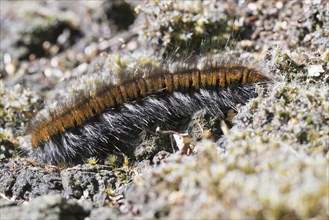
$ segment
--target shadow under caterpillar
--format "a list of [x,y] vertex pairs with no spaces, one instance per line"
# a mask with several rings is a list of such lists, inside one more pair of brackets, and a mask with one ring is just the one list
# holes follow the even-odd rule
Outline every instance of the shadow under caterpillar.
[[91,157],[103,157],[111,153],[125,153],[129,158],[134,158],[134,141],[143,129],[161,123],[169,123],[180,118],[188,118],[198,110],[205,109],[209,114],[224,117],[224,113],[238,104],[244,104],[251,98],[256,97],[255,85],[265,85],[270,80],[256,68],[239,64],[223,65],[208,64],[200,68],[184,68],[171,72],[165,69],[145,77],[137,77],[124,81],[116,85],[110,84],[104,84],[91,94],[82,96],[65,106],[36,121],[31,128],[31,144],[30,155],[38,161],[53,164],[67,163],[72,164],[80,163]]

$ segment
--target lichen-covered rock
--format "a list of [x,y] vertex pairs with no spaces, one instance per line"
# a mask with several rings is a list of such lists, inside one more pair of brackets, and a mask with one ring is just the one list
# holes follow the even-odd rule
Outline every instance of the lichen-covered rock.
[[7,200],[0,198],[0,210],[2,208],[15,206],[17,204],[13,201]]
[[84,219],[89,214],[90,210],[86,209],[79,205],[76,201],[72,200],[68,200],[64,198],[59,195],[46,195],[40,197],[33,200],[29,203],[18,206],[0,206],[1,219],[28,219],[35,220],[39,219],[52,220],[69,219],[76,220],[80,220]]
[[[99,207],[101,208],[94,209],[91,211],[90,216],[89,215],[90,220],[110,220],[119,219],[120,213],[117,209],[105,207]],[[125,219],[124,217],[123,219]]]
[[[326,79],[329,75],[329,70],[325,60],[312,61],[325,69],[319,76],[309,75],[308,63],[299,66],[297,60],[301,57],[296,55],[295,59],[291,58],[286,54],[280,54],[274,58],[276,63],[279,78],[269,89],[266,93],[260,93],[259,97],[251,101],[241,109],[235,120],[236,126],[242,128],[252,128],[253,132],[260,136],[268,136],[289,144],[291,148],[299,152],[310,154],[322,153],[324,155],[329,152],[329,87]],[[312,60],[315,56],[311,54],[303,54],[304,60]],[[290,67],[284,65],[284,60],[289,60]],[[281,57],[289,57],[288,59]]]
[[146,18],[146,24],[144,30],[144,35],[148,41],[156,47],[158,52],[165,57],[169,56],[173,54],[179,56],[183,55],[187,56],[192,54],[199,54],[202,52],[206,52],[206,46],[209,50],[209,43],[213,47],[219,48],[225,45],[230,36],[234,30],[237,31],[239,27],[233,25],[234,16],[234,12],[228,5],[221,2],[209,1],[153,1],[151,0],[147,2],[146,6],[139,6],[136,10],[143,13]]
[[[202,142],[197,157],[172,158],[171,162],[164,163],[155,168],[146,170],[143,175],[135,181],[135,185],[127,194],[127,198],[129,209],[142,218],[198,219],[225,219],[266,218],[324,218],[328,216],[327,210],[328,198],[328,173],[324,172],[328,164],[324,157],[313,158],[294,152],[285,144],[273,139],[263,139],[257,136],[253,136],[251,131],[238,130],[231,133],[228,142],[230,146],[225,154],[219,153],[212,142]],[[243,136],[244,140],[236,139]]]
[[61,177],[63,185],[64,191],[64,195],[69,198],[72,198],[84,200],[89,200],[93,201],[95,205],[102,206],[107,204],[116,203],[121,203],[118,199],[122,193],[121,188],[126,184],[133,174],[132,170],[127,167],[119,168],[114,168],[113,166],[101,165],[92,165],[86,164],[84,165],[79,165],[75,167],[64,169],[61,173]]
[[18,148],[19,142],[18,137],[23,135],[26,129],[26,126],[33,116],[33,112],[40,108],[41,102],[39,96],[33,92],[23,88],[22,86],[18,84],[13,87],[9,88],[5,88],[1,82],[0,85],[0,160],[17,156],[18,152]]
[[238,125],[244,124],[242,127],[250,126],[254,132],[261,136],[267,135],[277,139],[290,145],[295,151],[303,151],[303,153],[313,154],[320,153],[326,154],[329,150],[329,89],[328,85],[321,83],[314,85],[304,85],[293,83],[276,83],[268,95],[259,97],[258,99],[251,101],[247,107],[243,109],[240,115],[236,119]]
[[61,193],[63,189],[62,183],[60,177],[58,170],[52,169],[47,170],[41,167],[34,167],[27,162],[10,160],[8,163],[0,163],[0,179],[1,183],[0,192],[9,197],[14,197],[15,199],[20,201],[25,200],[29,200],[38,196],[48,194]]

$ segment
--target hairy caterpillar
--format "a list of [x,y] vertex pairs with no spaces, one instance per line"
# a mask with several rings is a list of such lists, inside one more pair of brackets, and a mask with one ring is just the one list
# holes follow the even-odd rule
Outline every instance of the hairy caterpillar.
[[105,83],[93,92],[87,95],[83,95],[72,102],[36,121],[31,129],[31,146],[30,155],[37,160],[52,164],[58,164],[63,162],[73,164],[82,162],[88,158],[94,156],[99,157],[120,151],[130,157],[134,157],[134,141],[140,132],[146,127],[160,123],[170,123],[180,118],[188,118],[195,112],[204,108],[209,114],[223,117],[225,112],[233,108],[239,103],[243,104],[249,99],[256,96],[255,85],[264,85],[270,80],[258,68],[242,64],[238,62],[224,65],[216,61],[208,62],[201,66],[197,63],[178,68],[172,71],[167,68],[159,69],[145,77],[139,76],[123,81],[118,84]]

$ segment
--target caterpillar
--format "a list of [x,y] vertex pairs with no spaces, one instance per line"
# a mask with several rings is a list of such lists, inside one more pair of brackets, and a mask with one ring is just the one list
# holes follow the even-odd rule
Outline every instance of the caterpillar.
[[91,157],[103,157],[112,153],[122,152],[129,157],[134,158],[135,141],[140,132],[147,127],[163,123],[173,123],[178,119],[191,117],[194,112],[205,108],[208,114],[224,117],[224,113],[238,104],[244,104],[251,98],[256,97],[255,85],[264,85],[271,80],[256,67],[246,65],[239,62],[223,65],[218,62],[206,62],[202,66],[197,63],[178,68],[171,71],[167,68],[157,69],[154,73],[143,76],[138,75],[122,81],[117,84],[105,83],[92,92],[78,97],[72,103],[66,104],[51,113],[46,117],[36,120],[31,127],[31,147],[29,152],[31,157],[38,161],[56,165],[62,163],[75,164],[80,163]]

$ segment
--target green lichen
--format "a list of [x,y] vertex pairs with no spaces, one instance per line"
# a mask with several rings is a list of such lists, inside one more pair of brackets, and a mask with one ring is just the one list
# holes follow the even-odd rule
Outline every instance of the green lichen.
[[148,42],[155,46],[160,55],[164,57],[172,56],[173,54],[177,56],[187,56],[192,54],[190,53],[200,54],[200,52],[206,52],[206,47],[210,50],[209,43],[213,47],[221,47],[225,45],[233,32],[239,30],[239,26],[234,26],[234,13],[231,9],[226,8],[224,4],[212,1],[163,1],[149,0],[144,8],[139,6],[137,11],[142,13],[145,15],[146,23],[144,30],[144,35]]
[[9,158],[17,154],[17,152],[19,145],[18,140],[14,138],[12,133],[10,130],[6,129],[0,128],[0,160],[2,160],[6,158]]
[[18,138],[23,135],[24,135],[27,125],[33,116],[33,115],[37,109],[40,109],[41,101],[39,97],[34,93],[28,90],[22,88],[22,86],[18,84],[11,88],[5,88],[0,82],[0,158],[2,159],[11,157],[17,154],[19,142]]
[[[327,83],[320,80],[314,80],[314,77],[310,76],[307,70],[307,64],[302,67],[300,65],[290,65],[288,69],[283,68],[282,57],[288,57],[288,55],[284,54],[275,58],[278,63],[277,70],[279,75],[281,75],[281,81],[274,83],[269,89],[267,93],[261,93],[257,99],[252,100],[249,104],[242,108],[241,112],[235,120],[237,125],[242,128],[252,127],[259,135],[265,134],[287,143],[297,151],[302,151],[309,154],[313,154],[317,152],[321,152],[325,154],[329,151],[329,88]],[[326,68],[324,62],[319,64]],[[291,60],[291,64],[297,61]]]
[[93,157],[92,157],[88,159],[87,162],[88,164],[92,165],[96,165],[98,162],[97,158]]
[[257,218],[309,218],[313,217],[324,218],[328,215],[327,211],[328,197],[328,174],[322,171],[327,168],[327,160],[322,157],[313,158],[296,155],[294,151],[290,151],[288,146],[272,138],[264,140],[258,136],[250,137],[251,132],[245,132],[240,129],[229,134],[229,147],[225,154],[220,154],[212,142],[202,142],[199,147],[199,154],[195,157],[175,158],[160,166],[146,171],[136,182],[132,194],[128,195],[128,201],[139,211],[141,218],[200,219],[234,219]]

